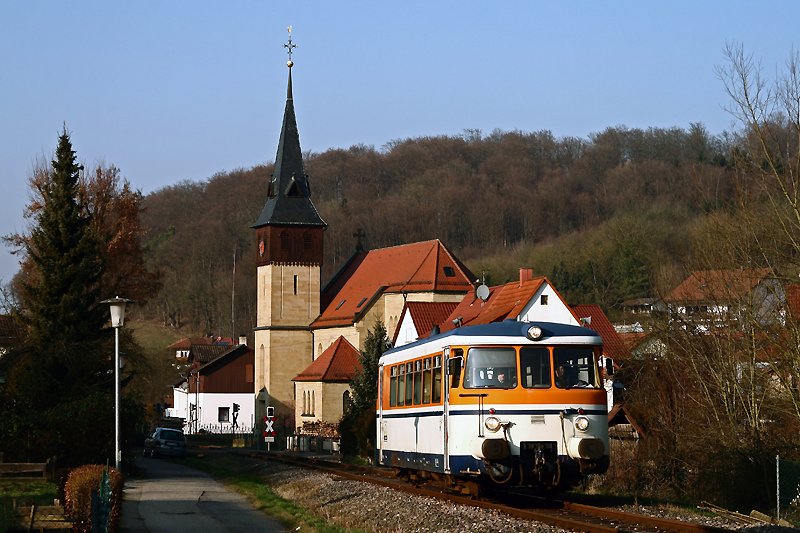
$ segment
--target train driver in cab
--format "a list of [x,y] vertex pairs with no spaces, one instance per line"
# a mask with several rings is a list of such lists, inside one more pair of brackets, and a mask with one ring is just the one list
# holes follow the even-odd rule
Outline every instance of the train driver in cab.
[[496,377],[496,381],[495,386],[502,388],[514,388],[517,384],[512,372],[511,376],[504,370],[501,369],[497,372]]

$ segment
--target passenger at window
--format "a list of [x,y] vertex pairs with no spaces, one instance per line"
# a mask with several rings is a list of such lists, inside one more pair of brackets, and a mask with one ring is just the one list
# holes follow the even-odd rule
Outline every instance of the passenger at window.
[[567,385],[566,371],[563,365],[559,365],[556,369],[555,374],[555,382],[557,387],[561,388],[565,388]]

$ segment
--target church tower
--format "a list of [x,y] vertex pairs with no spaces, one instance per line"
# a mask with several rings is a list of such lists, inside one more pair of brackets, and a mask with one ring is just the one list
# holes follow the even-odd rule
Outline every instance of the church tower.
[[255,373],[256,413],[258,419],[265,414],[266,406],[273,406],[281,427],[294,428],[294,386],[292,379],[306,368],[313,360],[313,340],[309,325],[320,313],[320,270],[323,258],[323,233],[326,226],[312,202],[308,177],[304,171],[300,144],[293,103],[292,86],[292,49],[296,46],[292,42],[290,33],[288,44],[284,45],[289,51],[287,98],[274,170],[268,186],[266,203],[256,223],[252,227],[256,230],[257,254],[257,324],[255,330]]

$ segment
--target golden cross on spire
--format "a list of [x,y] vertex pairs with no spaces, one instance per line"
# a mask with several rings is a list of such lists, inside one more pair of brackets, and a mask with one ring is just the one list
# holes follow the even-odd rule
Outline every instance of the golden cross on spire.
[[283,47],[287,49],[289,59],[287,64],[290,69],[293,65],[292,56],[292,50],[298,46],[292,42],[292,26],[290,25],[287,29],[289,35],[288,39],[288,43],[284,44]]

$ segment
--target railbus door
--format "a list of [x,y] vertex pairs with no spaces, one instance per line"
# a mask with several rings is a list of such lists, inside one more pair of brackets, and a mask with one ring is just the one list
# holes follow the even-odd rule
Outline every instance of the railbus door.
[[377,401],[378,402],[377,409],[377,444],[376,449],[377,459],[376,464],[382,464],[382,446],[384,439],[385,430],[382,417],[383,413],[383,393],[382,393],[384,378],[383,372],[384,368],[384,364],[379,364],[378,372]]
[[449,406],[450,372],[449,367],[450,347],[444,347],[443,351],[442,364],[443,368],[442,393],[443,410],[442,419],[442,429],[441,433],[443,440],[443,465],[445,474],[450,472],[448,443],[449,423],[448,411]]

